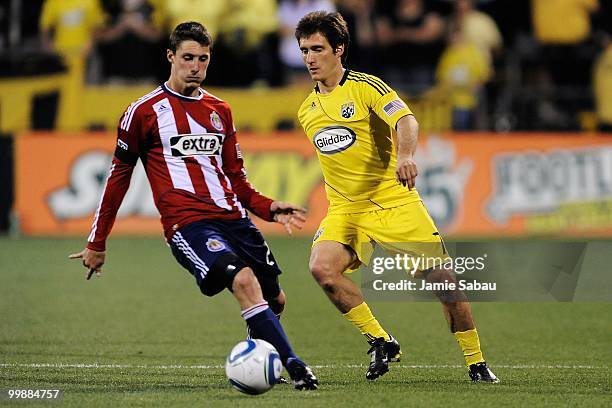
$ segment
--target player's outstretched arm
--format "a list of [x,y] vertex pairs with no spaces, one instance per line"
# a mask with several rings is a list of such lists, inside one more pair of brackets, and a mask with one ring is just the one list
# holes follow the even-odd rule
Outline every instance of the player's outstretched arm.
[[410,190],[415,186],[415,180],[418,174],[417,166],[414,160],[414,154],[416,150],[419,129],[418,124],[413,115],[406,115],[399,120],[396,126],[398,143],[397,154],[397,160],[396,177],[397,181]]
[[69,255],[69,259],[82,259],[82,264],[88,271],[86,275],[86,279],[89,280],[95,271],[97,276],[101,276],[102,268],[105,261],[105,251],[96,251],[86,248],[81,251],[81,252]]
[[288,234],[293,235],[292,226],[298,229],[302,229],[302,225],[306,220],[305,216],[306,210],[305,208],[289,203],[280,201],[273,201],[270,206],[270,211],[273,215],[273,220],[283,225],[288,233]]
[[125,164],[114,156],[112,165],[95,219],[92,231],[89,236],[87,246],[81,252],[69,255],[69,259],[82,259],[83,266],[88,269],[86,279],[90,279],[94,272],[97,276],[101,276],[101,269],[105,259],[105,248],[106,240],[111,230],[115,220],[116,215],[129,186],[131,177],[135,163]]

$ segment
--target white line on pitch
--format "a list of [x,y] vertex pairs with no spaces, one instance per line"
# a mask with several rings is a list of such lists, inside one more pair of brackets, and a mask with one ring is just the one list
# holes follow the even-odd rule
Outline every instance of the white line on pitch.
[[[142,365],[120,364],[101,364],[95,363],[91,364],[63,363],[0,363],[0,368],[59,368],[102,369],[156,369],[160,370],[181,369],[223,369],[224,365]],[[602,366],[578,365],[491,365],[492,368],[513,369],[607,369],[610,367]],[[393,364],[392,368],[417,369],[464,368],[464,365],[397,365]],[[364,368],[365,364],[333,364],[331,365],[311,365],[312,368],[326,369],[341,368]]]

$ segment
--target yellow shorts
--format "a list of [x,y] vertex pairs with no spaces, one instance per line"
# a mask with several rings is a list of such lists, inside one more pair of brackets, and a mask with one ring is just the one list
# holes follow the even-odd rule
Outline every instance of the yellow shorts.
[[[442,239],[434,223],[421,200],[392,208],[360,213],[340,214],[329,214],[323,219],[313,240],[313,246],[322,241],[335,241],[346,245],[354,251],[360,262],[367,265],[370,261],[376,244],[392,254],[407,254],[413,257],[441,258],[447,261],[448,255]],[[357,269],[359,263],[350,267],[351,270]]]

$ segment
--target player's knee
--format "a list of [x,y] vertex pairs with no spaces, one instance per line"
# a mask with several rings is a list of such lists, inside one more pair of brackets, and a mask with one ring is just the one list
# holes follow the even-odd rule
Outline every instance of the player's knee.
[[[441,268],[434,268],[425,275],[426,281],[430,283],[444,283],[444,289],[436,290],[434,293],[440,301],[448,307],[452,307],[459,302],[464,302],[468,300],[465,295],[461,290],[457,289],[457,279],[455,274],[451,269]],[[453,286],[449,286],[452,282]]]
[[334,280],[334,272],[332,268],[330,263],[326,262],[318,261],[314,261],[309,264],[309,268],[312,275],[317,282],[321,285],[324,283],[329,282]]
[[257,280],[253,272],[249,267],[245,267],[235,275],[232,284],[232,290],[237,293],[243,293],[248,291],[252,288],[257,285]]
[[333,293],[335,289],[336,285],[336,280],[337,276],[332,269],[324,264],[317,263],[311,266],[310,270],[312,275],[317,282],[325,292]]

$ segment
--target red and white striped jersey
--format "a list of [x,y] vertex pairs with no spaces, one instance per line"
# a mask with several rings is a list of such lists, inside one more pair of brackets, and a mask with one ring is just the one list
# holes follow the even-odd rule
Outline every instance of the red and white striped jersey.
[[246,217],[248,209],[265,220],[272,221],[270,209],[272,201],[255,190],[247,179],[229,105],[201,88],[197,97],[186,97],[175,92],[164,84],[131,104],[120,119],[115,153],[105,188],[94,220],[87,247],[92,250],[103,251],[120,205],[128,188],[133,169],[138,159],[142,160],[167,239],[180,227],[200,219],[236,219]]

